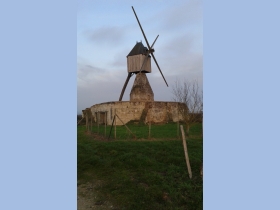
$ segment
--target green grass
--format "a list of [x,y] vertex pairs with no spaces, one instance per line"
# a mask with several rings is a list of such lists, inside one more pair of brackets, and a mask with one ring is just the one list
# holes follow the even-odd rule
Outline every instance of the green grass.
[[[80,183],[97,180],[101,180],[103,184],[98,190],[100,194],[98,196],[100,200],[109,200],[120,209],[179,209],[198,210],[202,209],[202,180],[200,176],[200,167],[202,163],[202,149],[201,124],[197,124],[191,127],[190,132],[190,139],[187,140],[190,163],[192,168],[193,178],[189,179],[181,140],[168,140],[169,137],[173,139],[176,134],[177,124],[167,124],[163,125],[152,126],[154,138],[163,138],[167,140],[146,141],[144,140],[139,141],[127,140],[112,140],[108,142],[96,141],[89,135],[85,135],[85,126],[78,126],[78,179]],[[144,130],[148,127],[142,126],[143,130],[138,130],[137,137],[145,136]],[[129,125],[133,129],[137,126]]]
[[[178,135],[181,136],[181,132],[182,131],[178,130],[178,126],[177,123],[167,123],[169,124],[157,125],[151,125],[150,138],[153,139],[163,139],[161,140],[170,139],[178,139]],[[131,132],[135,135],[137,139],[148,139],[149,137],[149,126],[144,124],[140,124],[138,125],[131,123],[132,124],[127,124],[127,126]],[[134,136],[127,130],[126,126],[121,125],[123,126],[116,126],[116,139],[120,140],[124,140],[133,139]],[[93,125],[91,129],[93,133],[98,133],[103,136],[105,136],[105,128],[106,130],[106,137],[108,137],[110,132],[111,125],[105,127],[104,125],[99,125],[99,129],[97,125]],[[197,137],[201,138],[202,128],[201,129],[201,124],[196,124],[190,127],[190,133],[192,136],[192,138],[197,138]],[[110,139],[114,139],[114,126],[111,133],[110,138]]]

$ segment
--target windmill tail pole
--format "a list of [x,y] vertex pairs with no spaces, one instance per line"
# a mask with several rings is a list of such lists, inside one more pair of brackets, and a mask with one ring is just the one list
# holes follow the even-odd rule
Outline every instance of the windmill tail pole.
[[109,140],[111,133],[114,123],[116,115],[114,115],[114,116],[111,127],[110,132],[108,137],[108,141]]
[[132,73],[128,73],[128,75],[122,90],[121,94],[119,98],[119,101],[122,101],[122,98],[127,85],[129,80],[132,75]]

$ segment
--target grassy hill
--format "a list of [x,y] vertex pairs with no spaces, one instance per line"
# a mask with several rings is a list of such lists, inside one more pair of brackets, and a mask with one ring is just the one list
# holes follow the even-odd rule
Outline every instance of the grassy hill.
[[[131,209],[135,210],[139,209],[179,209],[198,210],[202,209],[202,196],[203,190],[202,183],[202,179],[200,175],[200,169],[202,162],[202,145],[201,124],[197,124],[190,128],[190,139],[187,140],[190,162],[192,168],[193,178],[189,178],[186,165],[182,143],[181,139],[173,140],[168,140],[168,136],[163,140],[122,140],[98,141],[91,135],[85,133],[85,126],[78,126],[78,185],[85,183],[101,183],[96,188],[97,196],[95,194],[96,206],[110,200],[115,209]],[[153,130],[155,137],[158,133],[162,133],[163,127],[159,126],[153,126]],[[169,127],[177,127],[171,124],[163,126],[165,130]]]

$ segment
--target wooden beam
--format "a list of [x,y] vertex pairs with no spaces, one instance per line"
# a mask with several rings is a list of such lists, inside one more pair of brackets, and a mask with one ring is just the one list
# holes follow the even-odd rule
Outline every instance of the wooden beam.
[[106,131],[107,117],[107,111],[105,111],[105,123],[104,121],[105,125],[105,138],[106,136]]
[[134,137],[135,139],[136,137],[131,131],[124,123],[117,114],[115,114],[123,124],[127,129]]
[[129,80],[132,75],[132,74],[133,73],[129,72],[126,80],[123,87],[121,94],[119,98],[119,101],[122,101],[122,98],[124,93]]
[[185,140],[185,135],[183,127],[183,125],[180,125],[182,136],[183,145],[184,149],[185,157],[188,171],[190,179],[192,178],[192,173],[190,164],[189,159],[187,148],[186,139]]
[[115,115],[114,115],[111,127],[110,132],[108,137],[108,141],[109,140],[111,133],[114,123],[115,119]]
[[84,118],[83,116],[82,118],[77,124],[78,126],[79,124]]
[[97,118],[98,130],[98,135],[99,133],[99,126],[100,120],[99,122],[100,118],[100,114],[98,110],[97,114]]

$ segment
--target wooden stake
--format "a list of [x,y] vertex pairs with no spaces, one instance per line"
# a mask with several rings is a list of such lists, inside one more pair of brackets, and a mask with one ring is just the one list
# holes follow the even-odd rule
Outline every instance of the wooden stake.
[[114,124],[115,118],[115,117],[114,115],[112,122],[112,123],[109,134],[108,139],[108,141],[111,135],[112,129]]
[[79,124],[84,118],[83,116],[82,118],[77,124],[78,126]]
[[177,121],[177,137],[180,138],[179,133],[179,121]]
[[88,131],[88,115],[86,113],[86,131]]
[[183,125],[180,125],[182,136],[183,145],[184,149],[185,157],[188,171],[190,179],[192,178],[192,173],[190,164],[188,155],[187,146],[186,142],[185,135],[183,127]]
[[106,130],[107,118],[107,112],[105,110],[105,138],[106,136]]
[[123,122],[117,114],[116,115],[122,123],[127,129],[134,137],[135,139],[136,137],[130,130]]
[[97,114],[97,118],[98,130],[98,135],[99,133],[99,119],[100,121],[99,117],[100,119],[100,114],[98,110]]
[[90,130],[92,134],[92,113],[91,115],[91,129]]

